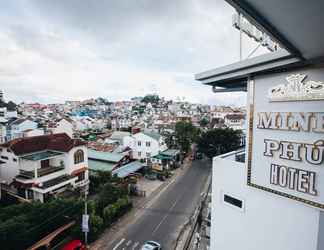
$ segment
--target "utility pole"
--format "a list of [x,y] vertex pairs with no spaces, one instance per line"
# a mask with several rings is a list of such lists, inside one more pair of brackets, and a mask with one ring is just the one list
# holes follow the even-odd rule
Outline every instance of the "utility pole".
[[242,61],[242,25],[241,27],[242,23],[242,15],[243,14],[239,13],[239,25],[240,29],[239,40],[239,51],[240,61]]
[[[85,216],[88,216],[87,209],[87,189],[85,192]],[[85,243],[87,247],[88,243],[88,239],[87,238],[88,234],[88,230],[85,230]]]
[[89,217],[87,209],[87,200],[88,190],[88,186],[86,186],[85,193],[85,200],[84,209],[84,213],[82,217],[82,231],[84,232],[85,242],[86,247],[88,250],[88,240],[89,224]]

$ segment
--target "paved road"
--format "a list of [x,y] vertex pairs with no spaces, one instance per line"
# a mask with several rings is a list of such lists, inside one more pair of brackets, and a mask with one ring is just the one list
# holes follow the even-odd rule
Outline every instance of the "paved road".
[[128,227],[124,234],[109,245],[104,248],[108,250],[136,250],[140,249],[143,243],[148,240],[154,240],[162,244],[163,249],[169,250],[173,249],[176,240],[182,225],[186,222],[193,212],[200,198],[201,194],[211,170],[210,162],[206,161],[194,161],[185,174],[181,176],[166,189],[161,195],[149,208],[145,209],[143,216],[134,223]]

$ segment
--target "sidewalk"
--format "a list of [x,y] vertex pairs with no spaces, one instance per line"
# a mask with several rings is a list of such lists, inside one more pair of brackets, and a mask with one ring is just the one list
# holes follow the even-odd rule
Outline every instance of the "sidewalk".
[[146,208],[150,207],[167,188],[187,171],[190,162],[186,161],[183,166],[175,170],[172,177],[163,182],[157,180],[155,181],[145,180],[140,180],[142,187],[146,186],[150,188],[146,193],[146,197],[136,197],[132,198],[134,207],[130,212],[125,215],[110,227],[105,230],[98,240],[97,240],[90,245],[91,250],[103,249],[107,245],[107,241],[112,242],[122,236],[127,229],[127,225],[134,223],[144,213]]

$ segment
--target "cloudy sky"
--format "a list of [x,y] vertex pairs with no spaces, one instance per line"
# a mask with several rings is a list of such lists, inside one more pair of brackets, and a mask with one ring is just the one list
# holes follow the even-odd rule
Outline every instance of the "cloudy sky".
[[[234,10],[223,0],[165,0],[161,1],[147,0],[89,0],[85,1],[75,0],[11,0],[0,2],[0,87],[5,93],[6,100],[49,103],[83,99],[101,96],[113,101],[129,99],[134,96],[142,96],[149,93],[156,93],[169,99],[184,98],[188,101],[212,104],[244,104],[244,94],[237,93],[225,94],[213,94],[209,86],[204,86],[194,80],[194,74],[237,61],[239,56],[239,32],[232,27],[231,20]],[[256,45],[246,38],[244,42],[245,55]]]

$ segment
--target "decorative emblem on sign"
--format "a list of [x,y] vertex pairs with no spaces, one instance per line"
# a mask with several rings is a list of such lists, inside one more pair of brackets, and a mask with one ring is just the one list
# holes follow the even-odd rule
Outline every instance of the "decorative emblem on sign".
[[302,74],[295,74],[287,77],[286,76],[287,84],[281,84],[276,86],[269,89],[268,98],[269,96],[270,101],[274,102],[279,101],[292,101],[315,100],[324,100],[324,83],[319,81],[305,81],[306,75]]

